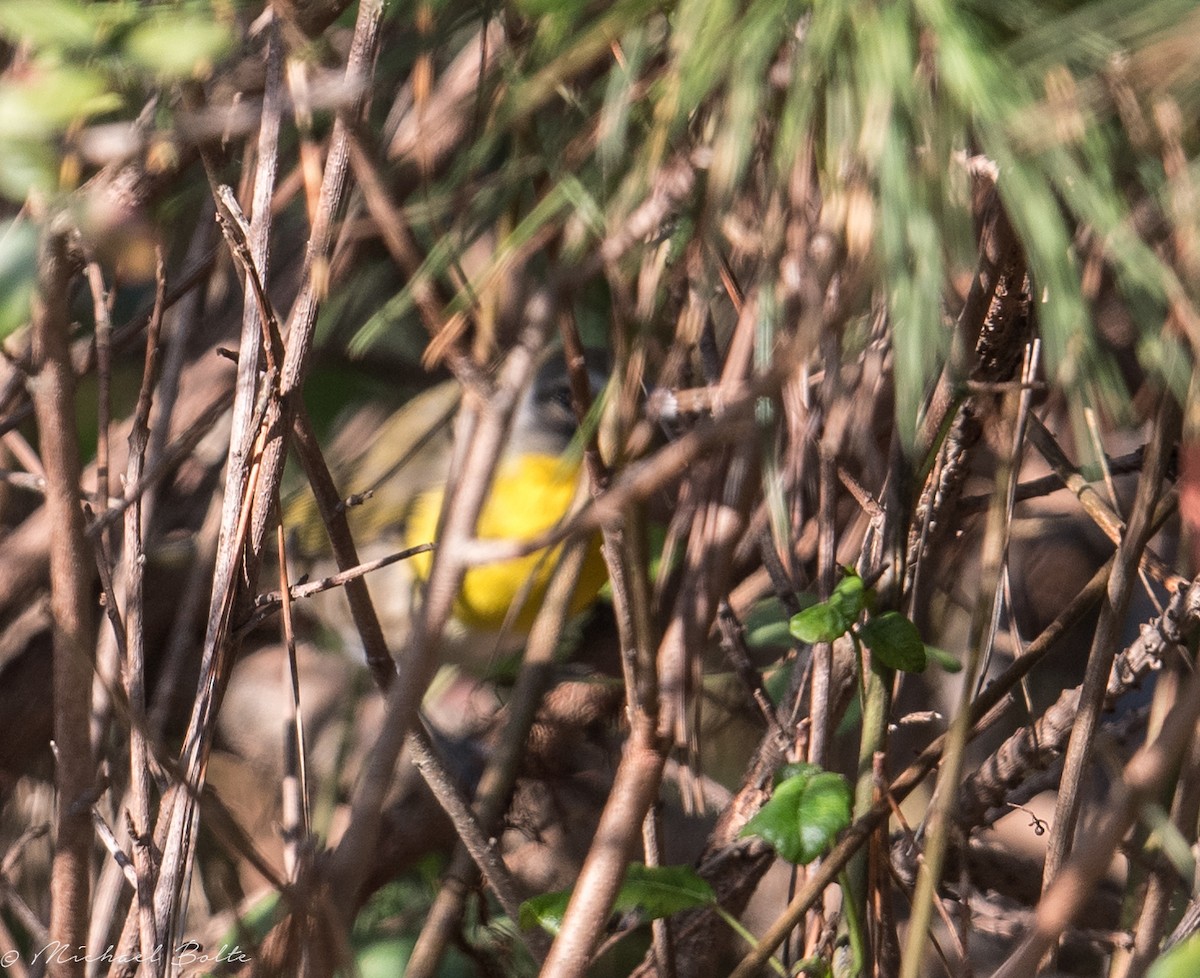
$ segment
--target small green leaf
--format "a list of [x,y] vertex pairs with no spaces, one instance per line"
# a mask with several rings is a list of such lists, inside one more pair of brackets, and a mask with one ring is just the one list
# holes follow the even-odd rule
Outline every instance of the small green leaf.
[[710,884],[688,866],[669,866],[651,867],[636,862],[628,866],[624,882],[617,895],[615,910],[623,913],[636,910],[649,919],[659,919],[680,911],[710,905],[716,898]]
[[225,55],[232,45],[232,37],[228,26],[211,18],[171,11],[166,11],[145,21],[132,31],[126,43],[126,53],[135,61],[164,78],[204,77],[211,71],[213,64]]
[[[789,646],[791,642],[790,620],[782,602],[778,598],[772,597],[756,603],[744,616],[743,623],[746,644],[751,650],[756,651]],[[817,603],[815,596],[803,593],[797,596],[800,609],[805,609]]]
[[1200,973],[1200,936],[1194,936],[1175,947],[1155,961],[1147,973],[1147,978],[1191,978]]
[[828,602],[837,608],[849,622],[853,623],[864,609],[868,606],[873,596],[871,592],[866,588],[862,579],[852,568],[845,568],[845,575],[835,588]]
[[810,643],[821,642],[832,642],[844,634],[849,630],[852,620],[847,618],[831,601],[815,605],[796,614],[790,621],[791,634],[802,641]]
[[916,627],[908,618],[896,611],[891,611],[869,618],[858,630],[862,640],[880,661],[891,668],[907,672],[922,672],[927,665],[925,646]]
[[757,834],[769,843],[783,858],[798,865],[805,865],[827,852],[838,833],[850,824],[851,812],[851,792],[844,778],[811,765],[789,765],[783,773],[788,775],[778,784],[772,797],[744,828],[741,835]]
[[[709,905],[715,902],[715,895],[710,885],[689,866],[648,867],[637,862],[627,867],[625,879],[617,894],[614,910],[620,913],[638,912],[648,919],[658,919],[680,911]],[[572,890],[564,890],[536,896],[523,902],[520,908],[520,926],[525,929],[540,926],[553,935],[558,933]]]
[[926,644],[925,651],[927,659],[947,673],[956,674],[962,670],[962,663],[950,653],[938,647]]
[[522,902],[519,911],[519,923],[522,929],[531,929],[538,925],[552,935],[558,934],[572,891],[568,889],[534,896]]
[[29,321],[31,302],[36,287],[38,231],[29,221],[3,223],[0,227],[0,340]]
[[96,45],[105,21],[114,19],[108,11],[116,8],[119,16],[127,12],[123,5],[106,4],[100,5],[85,4],[74,0],[8,0],[0,6],[0,34],[15,42],[30,44],[39,49],[83,49]]
[[4,139],[39,139],[60,131],[75,121],[119,108],[121,104],[120,96],[109,88],[108,82],[100,72],[87,67],[40,62],[19,81],[7,81],[0,85],[0,136]]

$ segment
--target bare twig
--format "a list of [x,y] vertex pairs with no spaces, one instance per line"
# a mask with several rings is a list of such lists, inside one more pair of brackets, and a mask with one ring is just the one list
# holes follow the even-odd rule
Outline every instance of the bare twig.
[[[589,545],[588,541],[576,541],[565,550],[554,573],[530,634],[518,680],[509,703],[508,717],[501,739],[477,785],[474,812],[480,827],[490,835],[496,831],[507,807],[526,749],[530,731],[550,676],[555,651]],[[473,881],[466,859],[477,861],[475,854],[463,846],[457,849],[407,965],[410,978],[420,978],[433,974],[444,950],[461,919],[465,897]],[[541,935],[532,935],[527,942],[536,959],[544,961],[547,943]]]
[[296,882],[305,868],[302,862],[308,850],[310,818],[306,770],[306,750],[291,598],[288,577],[285,529],[281,521],[277,533],[283,638],[286,651],[282,678],[286,710],[284,716],[282,806],[282,827],[285,843],[285,872],[289,881]]
[[[1029,439],[1055,471],[1056,475],[1079,500],[1085,511],[1112,542],[1119,546],[1126,536],[1125,525],[1096,491],[1071,464],[1062,450],[1040,419],[1034,415],[1030,418]],[[1186,579],[1177,574],[1149,548],[1143,547],[1140,551],[1139,565],[1171,591],[1187,584]],[[1145,473],[1145,460],[1140,470]],[[1163,459],[1164,473],[1167,460]]]
[[[359,564],[358,554],[348,524],[344,506],[324,459],[306,412],[301,407],[296,414],[293,435],[298,458],[308,479],[329,537],[339,570],[346,573]],[[343,581],[352,616],[364,647],[367,664],[379,689],[386,692],[395,676],[395,667],[368,591],[360,577],[346,577]],[[410,556],[423,551],[415,549],[406,553]]]
[[[992,978],[1023,978],[1034,974],[1042,958],[1070,923],[1083,900],[1107,868],[1114,852],[1136,817],[1141,805],[1154,798],[1174,771],[1181,755],[1194,735],[1195,726],[1200,714],[1200,672],[1194,671],[1188,679],[1179,701],[1165,720],[1159,736],[1138,750],[1126,766],[1102,821],[1089,840],[1089,845],[1080,849],[1065,863],[1038,905],[1032,930],[1017,949],[994,974]],[[1196,607],[1196,589],[1193,584],[1185,601],[1190,610]],[[1189,624],[1194,623],[1194,611],[1189,616]]]
[[1072,846],[1084,772],[1091,755],[1095,729],[1098,723],[1118,644],[1119,632],[1123,624],[1136,578],[1136,572],[1153,532],[1154,514],[1171,451],[1179,432],[1180,412],[1171,394],[1162,399],[1128,527],[1117,549],[1116,561],[1093,641],[1064,765],[1043,876],[1043,895],[1047,892]]
[[[234,413],[220,538],[198,692],[184,745],[186,777],[194,795],[203,785],[213,718],[228,671],[227,633],[246,534],[246,495],[254,481],[253,444],[258,434],[252,426],[259,382],[258,342],[262,312],[252,300],[244,305]],[[270,203],[274,187],[282,101],[282,50],[278,29],[272,30],[267,53],[268,75],[258,142],[258,167],[255,177],[250,249],[258,282],[266,281],[268,266],[268,245],[271,222]],[[171,820],[163,867],[155,890],[155,927],[171,947],[184,914],[196,828],[193,796],[176,794],[175,806],[163,806],[161,815]]]
[[[129,815],[133,851],[141,944],[144,954],[159,946],[153,908],[155,852],[142,839],[148,839],[152,829],[150,802],[150,777],[145,730],[146,714],[144,608],[144,580],[145,564],[143,511],[140,493],[130,503],[125,516],[123,573],[126,595],[125,667],[123,673],[126,694],[133,721],[130,725],[130,792],[132,811]],[[158,257],[156,280],[156,306],[148,327],[143,373],[129,438],[129,448],[125,485],[136,486],[142,475],[149,436],[149,421],[159,362],[158,343],[165,310],[166,278],[161,251]]]
[[[52,867],[50,938],[63,948],[79,948],[86,942],[92,826],[89,810],[79,802],[90,792],[95,776],[89,727],[91,712],[92,662],[95,635],[92,621],[90,557],[84,533],[80,491],[81,466],[74,419],[74,377],[69,357],[69,267],[66,226],[57,220],[45,231],[39,255],[38,289],[33,316],[33,361],[32,394],[47,481],[46,510],[55,528],[50,540],[51,607],[54,633],[54,736],[57,746],[55,822],[56,843]],[[56,960],[50,972],[57,978],[83,975],[83,960]]]
[[459,791],[452,778],[447,774],[423,731],[413,731],[406,744],[413,755],[413,762],[454,823],[457,833],[507,915],[514,921],[519,920],[519,898],[514,881],[480,823]]

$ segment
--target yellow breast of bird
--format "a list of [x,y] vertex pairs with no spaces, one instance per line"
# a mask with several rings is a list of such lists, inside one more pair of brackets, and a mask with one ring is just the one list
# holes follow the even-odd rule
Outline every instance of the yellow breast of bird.
[[[489,496],[480,513],[476,534],[480,539],[530,541],[556,526],[569,512],[576,495],[580,466],[557,456],[527,455],[505,460],[499,467]],[[455,615],[468,627],[493,631],[502,629],[515,603],[521,602],[510,622],[516,631],[528,632],[539,609],[562,545],[512,560],[473,567],[467,572],[455,606]],[[418,496],[410,513],[405,534],[409,547],[434,540],[444,492],[440,487]],[[577,614],[589,605],[607,577],[596,536],[591,543],[569,613]],[[412,559],[411,566],[418,579],[427,579],[432,562],[432,554],[422,554]]]

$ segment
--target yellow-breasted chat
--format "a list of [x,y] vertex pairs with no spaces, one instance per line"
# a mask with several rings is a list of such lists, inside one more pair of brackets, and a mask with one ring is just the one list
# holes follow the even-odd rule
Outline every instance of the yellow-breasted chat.
[[[389,416],[374,408],[363,411],[345,423],[331,450],[331,464],[346,496],[356,502],[347,513],[363,562],[423,543],[435,544],[451,461],[453,419],[461,392],[456,382],[447,382],[422,393]],[[575,437],[578,429],[563,358],[548,355],[517,407],[508,444],[498,464],[489,495],[480,511],[475,534],[480,539],[524,543],[537,539],[569,515],[580,496],[582,452]],[[544,596],[561,548],[557,547],[510,560],[476,566],[467,571],[455,603],[454,616],[443,639],[443,657],[477,672],[487,672],[498,655],[507,655],[521,648]],[[428,552],[370,574],[366,579],[389,644],[395,652],[406,642],[415,605],[433,560]],[[593,601],[607,577],[597,538],[591,542],[569,612],[578,615]],[[331,595],[314,604],[315,615],[338,632],[347,646],[358,645],[342,595]],[[311,499],[292,501],[287,518],[307,552],[319,546],[320,526],[312,517]],[[594,395],[600,393],[608,378],[601,354],[588,354],[588,372]]]

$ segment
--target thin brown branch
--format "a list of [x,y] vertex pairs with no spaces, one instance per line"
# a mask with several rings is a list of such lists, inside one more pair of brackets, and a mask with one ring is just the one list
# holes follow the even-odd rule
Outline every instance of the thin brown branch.
[[[47,481],[46,510],[55,529],[50,538],[51,611],[53,620],[54,737],[57,747],[54,857],[52,862],[50,938],[64,948],[80,948],[86,943],[92,827],[90,813],[82,801],[92,790],[95,775],[89,727],[91,715],[92,663],[95,636],[91,600],[92,560],[84,533],[80,493],[81,465],[75,425],[74,376],[69,357],[69,283],[71,274],[65,226],[56,221],[44,233],[39,256],[38,289],[33,312],[33,371],[31,389]],[[56,959],[49,970],[53,978],[82,978],[83,961]]]
[[[1029,426],[1029,439],[1054,470],[1056,475],[1077,498],[1088,515],[1113,543],[1119,546],[1126,536],[1124,523],[1113,511],[1096,490],[1069,461],[1061,448],[1040,419],[1031,414]],[[1148,548],[1142,547],[1139,566],[1171,591],[1185,585],[1187,580],[1174,572],[1158,555]],[[1164,457],[1159,479],[1165,474],[1169,459]],[[1146,464],[1144,460],[1141,469],[1144,476]]]
[[1093,747],[1093,742],[1129,603],[1137,580],[1136,569],[1148,555],[1144,553],[1153,534],[1155,509],[1161,494],[1170,454],[1179,434],[1181,414],[1171,395],[1163,395],[1128,526],[1117,548],[1116,560],[1093,640],[1079,702],[1066,753],[1043,875],[1043,895],[1048,891],[1073,844],[1083,778]]
[[[1107,814],[1090,838],[1088,846],[1079,848],[1062,867],[1037,907],[1032,930],[1017,949],[994,974],[992,978],[1023,978],[1034,975],[1039,963],[1070,924],[1083,901],[1102,876],[1142,806],[1157,795],[1175,770],[1179,759],[1191,741],[1200,715],[1200,671],[1194,671],[1190,676],[1178,702],[1166,719],[1158,737],[1138,750],[1125,767],[1107,808]],[[1196,607],[1197,596],[1194,584],[1189,590],[1185,605],[1191,610]],[[1189,626],[1194,624],[1194,611],[1189,616]]]
[[[174,806],[163,804],[159,817],[169,819],[170,829],[164,849],[164,860],[155,891],[155,926],[158,934],[172,947],[185,910],[196,829],[194,799],[203,786],[213,723],[229,668],[228,627],[238,589],[248,522],[246,517],[259,466],[255,442],[262,442],[262,429],[253,425],[259,398],[259,346],[261,314],[256,302],[246,301],[243,310],[240,353],[221,527],[197,693],[184,744],[185,773],[190,792],[176,795]],[[267,50],[267,78],[258,141],[258,165],[255,174],[250,250],[259,282],[265,281],[268,274],[268,247],[282,105],[282,44],[277,28],[272,29]],[[263,391],[272,389],[269,379],[264,382]],[[274,498],[273,490],[268,487],[267,499]],[[252,583],[256,567],[249,568]]]
[[[499,741],[476,788],[474,811],[479,826],[490,836],[498,830],[526,754],[530,731],[550,678],[554,655],[589,545],[585,540],[567,546],[554,572],[530,634],[519,676],[508,705],[508,717]],[[409,978],[421,978],[434,974],[452,934],[461,922],[465,898],[474,881],[469,861],[475,861],[475,854],[459,845],[427,917],[408,964]],[[544,961],[547,943],[541,935],[531,935],[527,942],[537,961]]]
[[479,411],[460,474],[444,502],[440,546],[434,556],[424,600],[415,619],[407,657],[400,663],[400,680],[389,689],[384,723],[368,759],[353,798],[349,823],[330,860],[330,877],[335,906],[350,907],[369,866],[380,828],[383,803],[404,739],[414,720],[417,707],[436,668],[436,651],[466,570],[462,544],[470,536],[489,489],[521,391],[531,379],[537,359],[554,314],[548,295],[538,292],[531,306],[529,321],[520,341],[503,363],[493,396],[483,405],[472,404],[476,396],[469,391],[463,409]]
[[[344,573],[359,565],[358,554],[347,520],[345,507],[322,454],[306,412],[302,407],[297,410],[293,431],[295,449],[317,503],[318,509],[327,532],[339,570]],[[365,584],[360,577],[346,577],[343,581],[353,620],[364,647],[367,664],[379,689],[386,692],[395,676],[395,666]],[[424,551],[412,550],[409,555]]]
[[281,625],[286,652],[282,678],[286,708],[283,719],[285,727],[281,808],[282,812],[281,824],[285,846],[284,851],[285,875],[290,882],[295,882],[306,869],[304,860],[309,848],[310,815],[306,768],[306,751],[299,676],[296,655],[296,643],[287,564],[287,552],[284,527],[281,521],[277,529],[281,607]]
[[[1143,463],[1145,448],[1141,447],[1133,451],[1117,457],[1105,460],[1104,466],[1089,467],[1079,470],[1084,479],[1090,482],[1102,477],[1106,472],[1112,475],[1127,474],[1140,471]],[[1018,483],[1014,499],[1018,502],[1041,497],[1069,488],[1059,475],[1052,474]],[[964,516],[986,510],[990,499],[990,493],[963,497],[959,503],[959,513]]]
[[[300,600],[332,588],[348,586],[351,582],[359,580],[369,573],[434,549],[434,544],[421,544],[346,569],[317,580],[291,586],[290,595],[293,600]],[[283,598],[277,590],[258,595],[255,601],[255,611],[237,631],[243,636],[280,609]]]
[[445,771],[424,732],[419,730],[412,731],[407,739],[407,746],[413,756],[413,762],[454,824],[456,832],[506,914],[514,921],[519,920],[520,899],[515,883],[485,831],[451,777]]
[[[121,658],[120,676],[129,713],[129,758],[131,811],[125,813],[134,854],[131,863],[140,945],[145,950],[159,947],[153,912],[154,875],[158,858],[150,837],[151,827],[149,761],[145,725],[144,575],[145,555],[140,491],[126,513],[121,564],[117,571],[118,585],[124,597],[125,612],[123,624],[116,615],[117,599],[113,585],[105,580],[108,609],[115,631],[101,636],[100,655],[105,656],[115,653]],[[166,302],[166,277],[161,251],[157,255],[155,305],[148,327],[142,381],[130,430],[125,485],[136,483],[143,469],[148,432],[147,427],[157,369],[158,344]],[[98,684],[104,696],[108,697],[108,682],[116,682],[116,669],[101,671],[107,682]],[[107,533],[94,534],[98,551],[103,552]],[[112,510],[105,509],[95,523],[110,523],[115,517],[105,520]],[[106,560],[100,560],[101,576],[105,578]],[[100,743],[100,729],[93,738]]]

